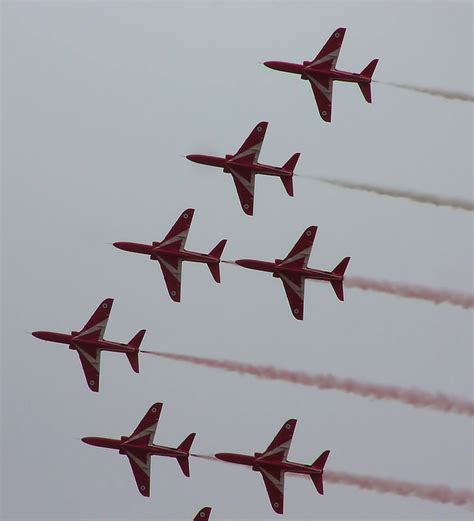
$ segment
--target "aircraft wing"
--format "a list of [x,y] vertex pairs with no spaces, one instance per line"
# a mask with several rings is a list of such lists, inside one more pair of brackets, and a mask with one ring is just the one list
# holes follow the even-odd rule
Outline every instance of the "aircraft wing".
[[92,340],[102,340],[113,304],[113,298],[107,298],[97,308],[96,310],[77,336],[78,336]]
[[236,160],[241,159],[245,157],[249,162],[253,163],[257,163],[265,135],[268,124],[268,122],[259,122],[255,127],[245,141],[238,151],[233,157],[232,160]]
[[140,440],[141,445],[142,444],[150,445],[153,441],[160,416],[163,404],[158,402],[152,405],[138,425],[126,442],[125,444]]
[[124,449],[129,460],[136,482],[138,488],[141,494],[146,497],[150,497],[151,457],[150,453],[144,453],[141,451],[135,451],[132,449]]
[[296,419],[290,419],[283,425],[264,453],[259,456],[259,461],[264,461],[265,459],[269,459],[282,461],[287,459],[287,458],[297,421]]
[[272,507],[276,513],[283,514],[284,500],[284,479],[285,475],[283,470],[265,465],[257,465],[257,469],[262,475],[264,482]]
[[340,50],[342,45],[346,29],[344,28],[338,28],[333,33],[321,50],[311,63],[310,66],[318,66],[318,68],[322,68],[330,70],[335,69]]
[[306,268],[309,260],[318,228],[315,226],[309,226],[302,234],[294,246],[285,258],[278,264],[287,267],[291,267]]
[[158,254],[155,258],[159,261],[167,288],[171,299],[176,302],[180,302],[181,286],[182,264],[182,259],[176,257],[162,256]]
[[95,392],[99,391],[100,360],[101,350],[94,348],[84,348],[73,344],[78,353],[82,366],[87,383],[90,389]]
[[255,173],[250,171],[235,168],[229,165],[228,167],[234,181],[243,211],[248,215],[253,215],[255,182]]
[[333,79],[319,75],[311,75],[309,72],[307,75],[310,82],[319,112],[322,119],[327,122],[331,122],[332,105],[333,83]]
[[205,508],[201,509],[195,517],[193,521],[208,521],[212,509],[210,508],[212,507],[203,507]]
[[191,225],[194,213],[194,209],[189,208],[183,212],[166,236],[163,241],[159,244],[158,248],[165,247],[169,249],[174,249],[182,251],[185,247],[186,240],[188,235],[189,229]]
[[290,306],[292,313],[297,320],[303,320],[304,310],[304,299],[305,279],[300,275],[292,273],[285,273],[280,275]]

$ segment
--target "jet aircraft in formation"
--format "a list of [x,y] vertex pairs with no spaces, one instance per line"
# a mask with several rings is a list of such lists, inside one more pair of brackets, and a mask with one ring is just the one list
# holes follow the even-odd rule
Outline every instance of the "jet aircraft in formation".
[[142,496],[150,497],[151,456],[175,457],[186,478],[190,476],[189,461],[189,453],[196,433],[191,434],[176,448],[172,448],[153,444],[153,440],[162,409],[163,403],[155,403],[148,411],[130,436],[123,436],[119,439],[115,439],[99,437],[85,437],[81,440],[87,444],[99,447],[118,450],[121,455],[127,455],[139,490]]
[[273,273],[273,277],[281,279],[294,317],[299,320],[303,320],[304,308],[304,291],[306,278],[330,282],[339,300],[344,301],[343,286],[344,273],[351,257],[344,258],[331,272],[308,268],[307,266],[317,231],[317,226],[310,226],[303,233],[288,255],[283,259],[275,259],[275,262],[271,262],[248,259],[238,259],[235,263],[246,268]]
[[182,261],[187,261],[207,264],[213,277],[216,282],[220,283],[220,258],[227,242],[225,239],[220,241],[208,254],[199,253],[185,250],[186,241],[193,217],[195,209],[187,209],[181,215],[166,236],[162,242],[152,242],[152,244],[144,244],[129,242],[118,242],[112,243],[115,247],[126,251],[148,255],[151,259],[159,262],[161,267],[166,285],[171,299],[176,302],[180,302],[181,294]]
[[146,331],[142,330],[137,333],[128,344],[124,344],[105,340],[103,338],[113,303],[113,299],[108,298],[101,303],[81,331],[73,331],[69,334],[59,333],[47,331],[36,331],[31,334],[35,337],[44,340],[57,343],[68,344],[70,349],[76,350],[79,356],[88,386],[94,392],[99,392],[100,360],[101,351],[108,351],[122,353],[126,354],[132,368],[137,374],[139,371],[139,361],[138,356],[140,345]]
[[237,464],[251,466],[253,470],[261,473],[272,507],[276,513],[283,514],[284,496],[284,480],[286,472],[309,475],[319,493],[323,495],[323,470],[330,451],[326,450],[310,465],[301,464],[288,461],[287,458],[297,421],[296,419],[289,419],[282,427],[267,449],[262,453],[256,452],[253,456],[234,453],[215,453],[216,458],[223,461]]
[[358,84],[365,99],[368,103],[372,103],[371,90],[372,76],[379,59],[372,60],[360,73],[354,73],[336,70],[336,65],[346,28],[337,28],[321,50],[312,61],[305,61],[301,64],[278,61],[266,61],[263,65],[276,70],[301,75],[301,79],[309,80],[322,119],[327,122],[331,121],[333,87],[333,81],[354,82]]
[[254,203],[255,175],[259,174],[279,177],[283,184],[289,196],[294,196],[293,181],[294,169],[301,154],[296,153],[281,167],[277,167],[258,163],[259,156],[264,139],[268,123],[264,121],[257,124],[235,155],[228,154],[224,157],[195,154],[187,155],[187,159],[197,163],[222,168],[224,172],[232,175],[243,211],[248,215],[253,215]]

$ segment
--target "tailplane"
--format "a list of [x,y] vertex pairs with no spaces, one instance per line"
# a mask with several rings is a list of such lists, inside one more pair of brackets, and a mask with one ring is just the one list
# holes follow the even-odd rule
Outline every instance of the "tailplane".
[[332,272],[332,274],[339,276],[342,279],[334,281],[334,280],[330,281],[333,288],[339,300],[344,301],[343,280],[346,269],[350,260],[350,257],[346,257],[336,266]]
[[139,372],[139,361],[138,356],[140,345],[142,341],[145,334],[146,330],[140,330],[132,339],[128,344],[128,346],[134,348],[135,352],[131,353],[127,353],[127,357],[133,370],[137,373]]
[[[283,165],[282,169],[289,171],[293,174],[297,163],[301,153],[296,153]],[[293,183],[293,177],[283,176],[280,178],[289,196],[294,196]]]
[[324,495],[323,480],[323,473],[324,467],[330,453],[330,451],[326,450],[316,459],[312,465],[314,467],[321,471],[321,472],[317,474],[313,474],[310,476],[319,494]]
[[187,456],[179,456],[176,458],[179,465],[183,473],[186,477],[190,477],[189,458],[189,453],[196,434],[192,432],[176,449],[187,453]]
[[219,242],[216,246],[208,255],[218,260],[218,262],[214,261],[208,263],[209,269],[214,279],[218,284],[221,281],[220,276],[220,259],[227,241],[228,240],[224,239]]
[[373,59],[367,66],[359,75],[363,76],[370,81],[369,82],[359,83],[358,84],[365,99],[368,103],[372,103],[371,88],[371,83],[370,83],[373,74],[378,62],[378,59]]

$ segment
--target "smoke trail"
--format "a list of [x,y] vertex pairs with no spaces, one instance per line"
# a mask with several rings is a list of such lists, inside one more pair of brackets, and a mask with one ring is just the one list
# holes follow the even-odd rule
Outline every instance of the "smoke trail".
[[448,303],[452,305],[461,307],[465,309],[469,309],[474,307],[474,295],[469,293],[463,293],[441,288],[437,289],[419,285],[413,285],[382,280],[376,280],[359,277],[345,277],[344,282],[346,286],[365,290],[381,292],[408,298],[419,299],[429,301],[435,304]]
[[142,352],[178,361],[182,361],[213,368],[250,375],[263,379],[284,381],[301,385],[316,387],[322,390],[333,389],[372,399],[396,401],[416,407],[433,409],[438,411],[455,413],[470,416],[474,416],[474,402],[441,393],[433,393],[414,388],[404,388],[391,385],[377,384],[355,380],[350,378],[341,378],[328,374],[310,374],[303,372],[280,369],[270,366],[253,365],[244,363],[185,355],[147,351]]
[[404,496],[411,496],[426,500],[442,503],[448,503],[460,506],[474,507],[474,494],[471,490],[455,489],[441,485],[428,485],[385,478],[381,478],[336,471],[325,471],[324,476],[326,481],[334,483],[352,486],[381,493],[389,493]]
[[443,206],[470,211],[474,211],[474,202],[469,200],[456,198],[444,197],[433,195],[381,187],[368,184],[348,182],[340,180],[333,180],[325,178],[313,178],[313,179],[336,186],[354,190],[358,190],[383,195],[400,198],[404,198],[412,201],[431,204],[437,206]]
[[[368,490],[380,493],[389,493],[406,497],[410,496],[434,502],[474,508],[474,492],[464,489],[453,489],[447,486],[441,485],[430,485],[370,476],[337,471],[324,471],[324,481],[333,483],[357,487],[364,490]],[[203,459],[219,462],[221,461],[211,455],[204,455],[192,454],[192,456]],[[298,477],[305,478],[305,474],[296,474]]]
[[471,102],[474,102],[474,96],[471,94],[462,93],[453,91],[448,91],[440,89],[433,89],[404,84],[393,82],[379,81],[373,80],[374,82],[391,86],[399,88],[441,97],[448,99]]

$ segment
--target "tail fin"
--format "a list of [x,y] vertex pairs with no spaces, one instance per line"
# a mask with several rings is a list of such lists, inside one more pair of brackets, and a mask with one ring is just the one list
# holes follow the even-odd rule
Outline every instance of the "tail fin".
[[[221,279],[220,278],[220,263],[214,261],[207,264],[213,277],[216,282],[220,283]],[[226,239],[221,240],[209,254],[209,256],[213,257],[219,260],[222,254],[227,241]]]
[[350,260],[350,257],[346,257],[336,266],[332,272],[332,274],[342,277],[340,278],[342,279],[334,281],[330,281],[333,288],[339,300],[344,301],[343,282],[344,274]]
[[370,81],[378,62],[378,59],[373,59],[367,66],[360,74],[365,77],[369,79],[369,83],[358,83],[358,84],[365,99],[368,103],[372,103],[371,89],[371,85]]
[[[282,169],[289,171],[293,173],[301,153],[296,153],[283,165]],[[289,196],[294,196],[293,183],[293,177],[282,176],[280,178]]]
[[135,349],[135,353],[127,353],[127,357],[134,372],[139,373],[139,360],[138,358],[139,348],[145,334],[146,330],[140,330],[132,339],[127,345]]
[[323,480],[323,473],[324,467],[330,453],[330,451],[326,450],[315,460],[312,466],[318,468],[322,473],[314,474],[310,475],[313,482],[319,494],[324,495]]
[[177,461],[183,473],[186,477],[190,477],[189,460],[189,453],[196,434],[192,433],[176,448],[188,454],[185,456],[178,456]]

